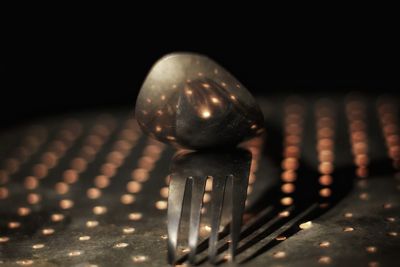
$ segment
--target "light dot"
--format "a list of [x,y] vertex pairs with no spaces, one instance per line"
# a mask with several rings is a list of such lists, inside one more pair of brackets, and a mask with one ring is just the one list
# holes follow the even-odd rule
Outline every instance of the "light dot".
[[127,243],[125,243],[121,242],[123,243],[118,243],[113,246],[115,248],[124,248],[130,245]]
[[27,176],[25,179],[24,184],[25,188],[31,190],[32,190],[38,187],[39,183],[39,181],[36,177],[32,176]]
[[79,239],[79,241],[87,241],[91,239],[91,237],[89,236],[81,236],[77,239]]
[[300,229],[304,229],[302,230],[308,229],[312,227],[312,222],[310,221],[306,221],[308,222],[305,222],[299,225]]
[[366,246],[366,251],[369,253],[376,253],[377,251],[377,247],[373,246],[368,246],[367,248]]
[[139,169],[135,169],[132,173],[132,178],[137,181],[139,182],[143,182],[147,181],[148,177],[149,177],[149,173],[148,171],[144,169],[138,168]]
[[86,223],[86,227],[91,228],[93,228],[99,225],[99,222],[97,221],[87,221]]
[[352,218],[353,217],[353,213],[347,212],[344,214],[345,219],[346,218]]
[[72,257],[79,256],[84,252],[81,251],[72,251],[68,253],[68,256]]
[[204,193],[203,200],[204,203],[207,203],[211,201],[211,194],[207,193]]
[[16,264],[24,266],[31,265],[35,262],[32,260],[18,260],[17,259]]
[[363,200],[368,200],[369,198],[369,194],[367,193],[361,193],[359,196],[360,199]]
[[293,198],[289,197],[285,197],[281,199],[281,204],[287,206],[291,205],[292,203],[293,205]]
[[204,228],[204,230],[208,231],[206,232],[211,232],[211,226],[209,225],[205,225]]
[[45,245],[43,244],[35,244],[31,247],[34,249],[40,249],[44,248]]
[[324,241],[320,243],[319,242],[319,246],[322,248],[325,248],[330,247],[330,242],[328,241]]
[[130,213],[128,217],[129,217],[130,220],[137,221],[141,219],[142,219],[142,213],[134,212],[136,213]]
[[126,205],[131,204],[135,201],[135,196],[131,194],[125,194],[123,195],[122,195],[120,199],[121,203]]
[[200,114],[202,118],[207,119],[211,117],[211,113],[209,109],[203,108],[205,109],[202,109]]
[[168,209],[167,208],[167,201],[157,201],[155,205],[157,209],[162,210]]
[[64,170],[63,177],[64,182],[69,183],[67,184],[72,184],[78,181],[79,178],[77,170],[69,169],[65,171]]
[[286,257],[286,253],[283,251],[280,251],[273,253],[273,257],[276,258],[282,258]]
[[354,231],[354,228],[352,227],[347,227],[343,228],[343,231],[346,232],[350,232]]
[[44,228],[46,229],[42,229],[42,233],[45,235],[51,235],[56,231],[54,229],[50,228]]
[[288,211],[283,211],[279,213],[278,216],[282,218],[283,217],[289,217],[290,216],[290,212]]
[[30,208],[26,207],[19,207],[17,212],[18,214],[18,215],[22,216],[26,216],[30,214],[31,210]]
[[161,187],[160,194],[163,198],[168,198],[169,190],[169,188],[167,187],[163,187],[162,189]]
[[397,220],[393,217],[388,217],[387,216],[386,221],[390,222],[394,222]]
[[319,193],[321,197],[328,197],[330,196],[332,192],[331,193],[331,189],[327,188],[324,188],[320,190]]
[[54,222],[58,222],[63,220],[64,219],[64,215],[62,214],[55,213],[57,214],[52,214],[51,216],[51,220]]
[[97,215],[101,215],[106,213],[107,211],[107,207],[103,206],[95,206],[93,209],[93,213]]
[[127,227],[123,228],[123,233],[126,234],[131,234],[135,232],[135,228],[130,227]]
[[210,85],[207,83],[202,83],[203,88],[210,88]]
[[282,185],[281,189],[283,193],[289,194],[294,192],[295,191],[295,187],[294,184],[290,183],[286,183]]
[[149,261],[147,260],[149,259],[148,256],[142,255],[138,255],[136,256],[132,256],[132,258],[133,262],[138,263]]
[[66,194],[69,190],[69,185],[63,182],[58,182],[55,187],[55,189],[57,193],[63,195],[61,194]]
[[388,235],[393,237],[397,237],[398,235],[398,233],[393,231],[392,232],[388,232]]
[[13,221],[8,223],[8,228],[13,229],[19,228],[21,225],[21,223],[19,222]]
[[221,103],[220,102],[220,100],[216,97],[211,97],[211,101],[215,104]]
[[4,187],[0,187],[0,199],[6,199],[9,195],[9,191],[8,189]]
[[27,202],[33,205],[34,204],[36,204],[40,202],[41,200],[41,195],[35,193],[31,193],[29,194],[28,194],[27,198]]
[[87,191],[87,197],[90,199],[96,199],[100,197],[102,193],[98,188],[89,188]]
[[64,199],[60,201],[60,207],[63,209],[69,209],[73,207],[74,203],[72,200],[68,199]]
[[333,180],[331,176],[329,175],[323,175],[319,178],[319,182],[321,185],[328,186],[332,184],[332,180]]
[[318,262],[322,264],[330,264],[332,261],[333,260],[329,257],[327,256],[323,256],[319,258]]
[[390,203],[385,203],[383,206],[384,209],[388,209],[392,208],[393,205]]
[[4,243],[9,241],[9,237],[4,236],[0,236],[0,243]]

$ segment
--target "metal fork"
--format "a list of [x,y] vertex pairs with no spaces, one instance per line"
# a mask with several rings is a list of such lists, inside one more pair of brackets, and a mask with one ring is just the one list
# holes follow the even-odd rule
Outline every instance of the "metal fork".
[[213,178],[210,206],[211,208],[211,232],[208,241],[208,258],[210,262],[216,263],[218,254],[218,237],[223,209],[225,210],[224,203],[228,184],[231,194],[230,205],[230,223],[224,227],[229,227],[230,240],[229,259],[234,261],[236,249],[238,245],[242,223],[242,219],[247,195],[247,188],[252,156],[248,151],[240,149],[235,150],[219,152],[214,151],[198,152],[189,153],[176,156],[172,162],[169,188],[168,207],[168,259],[170,264],[176,263],[176,251],[178,243],[178,234],[181,222],[187,218],[182,218],[182,212],[185,204],[184,199],[190,199],[189,228],[188,232],[189,258],[189,263],[195,263],[199,236],[199,229],[206,183],[208,176]]

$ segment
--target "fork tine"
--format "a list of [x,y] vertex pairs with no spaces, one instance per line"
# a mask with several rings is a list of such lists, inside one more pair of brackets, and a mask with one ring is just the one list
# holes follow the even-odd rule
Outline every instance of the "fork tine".
[[189,179],[191,186],[192,191],[191,200],[189,230],[189,234],[188,241],[190,250],[189,259],[190,264],[195,262],[196,250],[198,239],[200,220],[201,213],[201,209],[203,205],[203,198],[205,187],[207,177],[190,177]]
[[212,263],[216,262],[217,251],[218,235],[221,218],[222,208],[224,200],[226,184],[227,177],[226,176],[222,177],[213,177],[213,185],[211,197],[212,201],[211,202],[211,234],[209,240],[209,247],[208,251],[209,259]]
[[170,264],[175,263],[178,235],[179,227],[181,219],[182,214],[186,183],[187,182],[186,177],[176,173],[172,173],[170,181],[168,200],[168,212],[167,216],[168,220],[167,229],[168,227],[168,260]]
[[244,211],[245,207],[245,203],[247,195],[247,189],[248,181],[247,177],[240,177],[231,175],[230,177],[232,184],[232,218],[230,226],[231,245],[230,246],[230,260],[234,262],[235,254],[239,240],[241,231],[242,221]]

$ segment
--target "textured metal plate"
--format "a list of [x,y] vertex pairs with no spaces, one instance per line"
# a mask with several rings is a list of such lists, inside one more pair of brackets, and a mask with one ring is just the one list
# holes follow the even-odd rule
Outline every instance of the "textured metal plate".
[[[253,159],[248,191],[248,200],[236,261],[246,266],[399,266],[399,208],[400,176],[396,171],[400,157],[400,137],[397,102],[386,100],[376,106],[375,101],[360,99],[303,100],[295,98],[272,101],[259,100],[266,118],[267,134],[265,139],[256,140],[251,147]],[[167,266],[167,220],[168,174],[174,150],[143,137],[127,109],[95,113],[82,113],[46,119],[2,133],[0,138],[2,167],[0,173],[0,266]],[[204,209],[200,230],[200,241],[205,240],[209,233],[208,211],[211,200],[205,198]],[[186,238],[187,222],[183,219],[178,248],[182,265],[188,252]],[[229,265],[225,263],[228,239],[220,238],[220,265]],[[198,264],[207,265],[206,250],[199,245]]]

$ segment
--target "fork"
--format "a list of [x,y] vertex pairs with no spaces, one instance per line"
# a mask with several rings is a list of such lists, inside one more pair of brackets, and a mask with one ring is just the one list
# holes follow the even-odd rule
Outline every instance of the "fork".
[[234,262],[235,254],[239,241],[243,215],[247,193],[247,188],[252,156],[248,151],[240,149],[218,152],[214,151],[196,152],[179,154],[172,160],[169,189],[168,206],[168,262],[173,265],[176,261],[176,251],[178,243],[178,233],[182,222],[186,219],[182,217],[186,201],[190,201],[189,226],[188,234],[189,258],[190,263],[195,263],[198,243],[201,214],[207,178],[212,177],[212,188],[210,205],[211,211],[211,231],[208,241],[208,258],[211,263],[217,262],[218,250],[218,237],[223,209],[225,214],[224,200],[227,194],[227,187],[229,187],[231,194],[231,198],[229,202],[230,210],[230,223],[224,227],[229,227],[230,242],[229,251],[229,259]]

